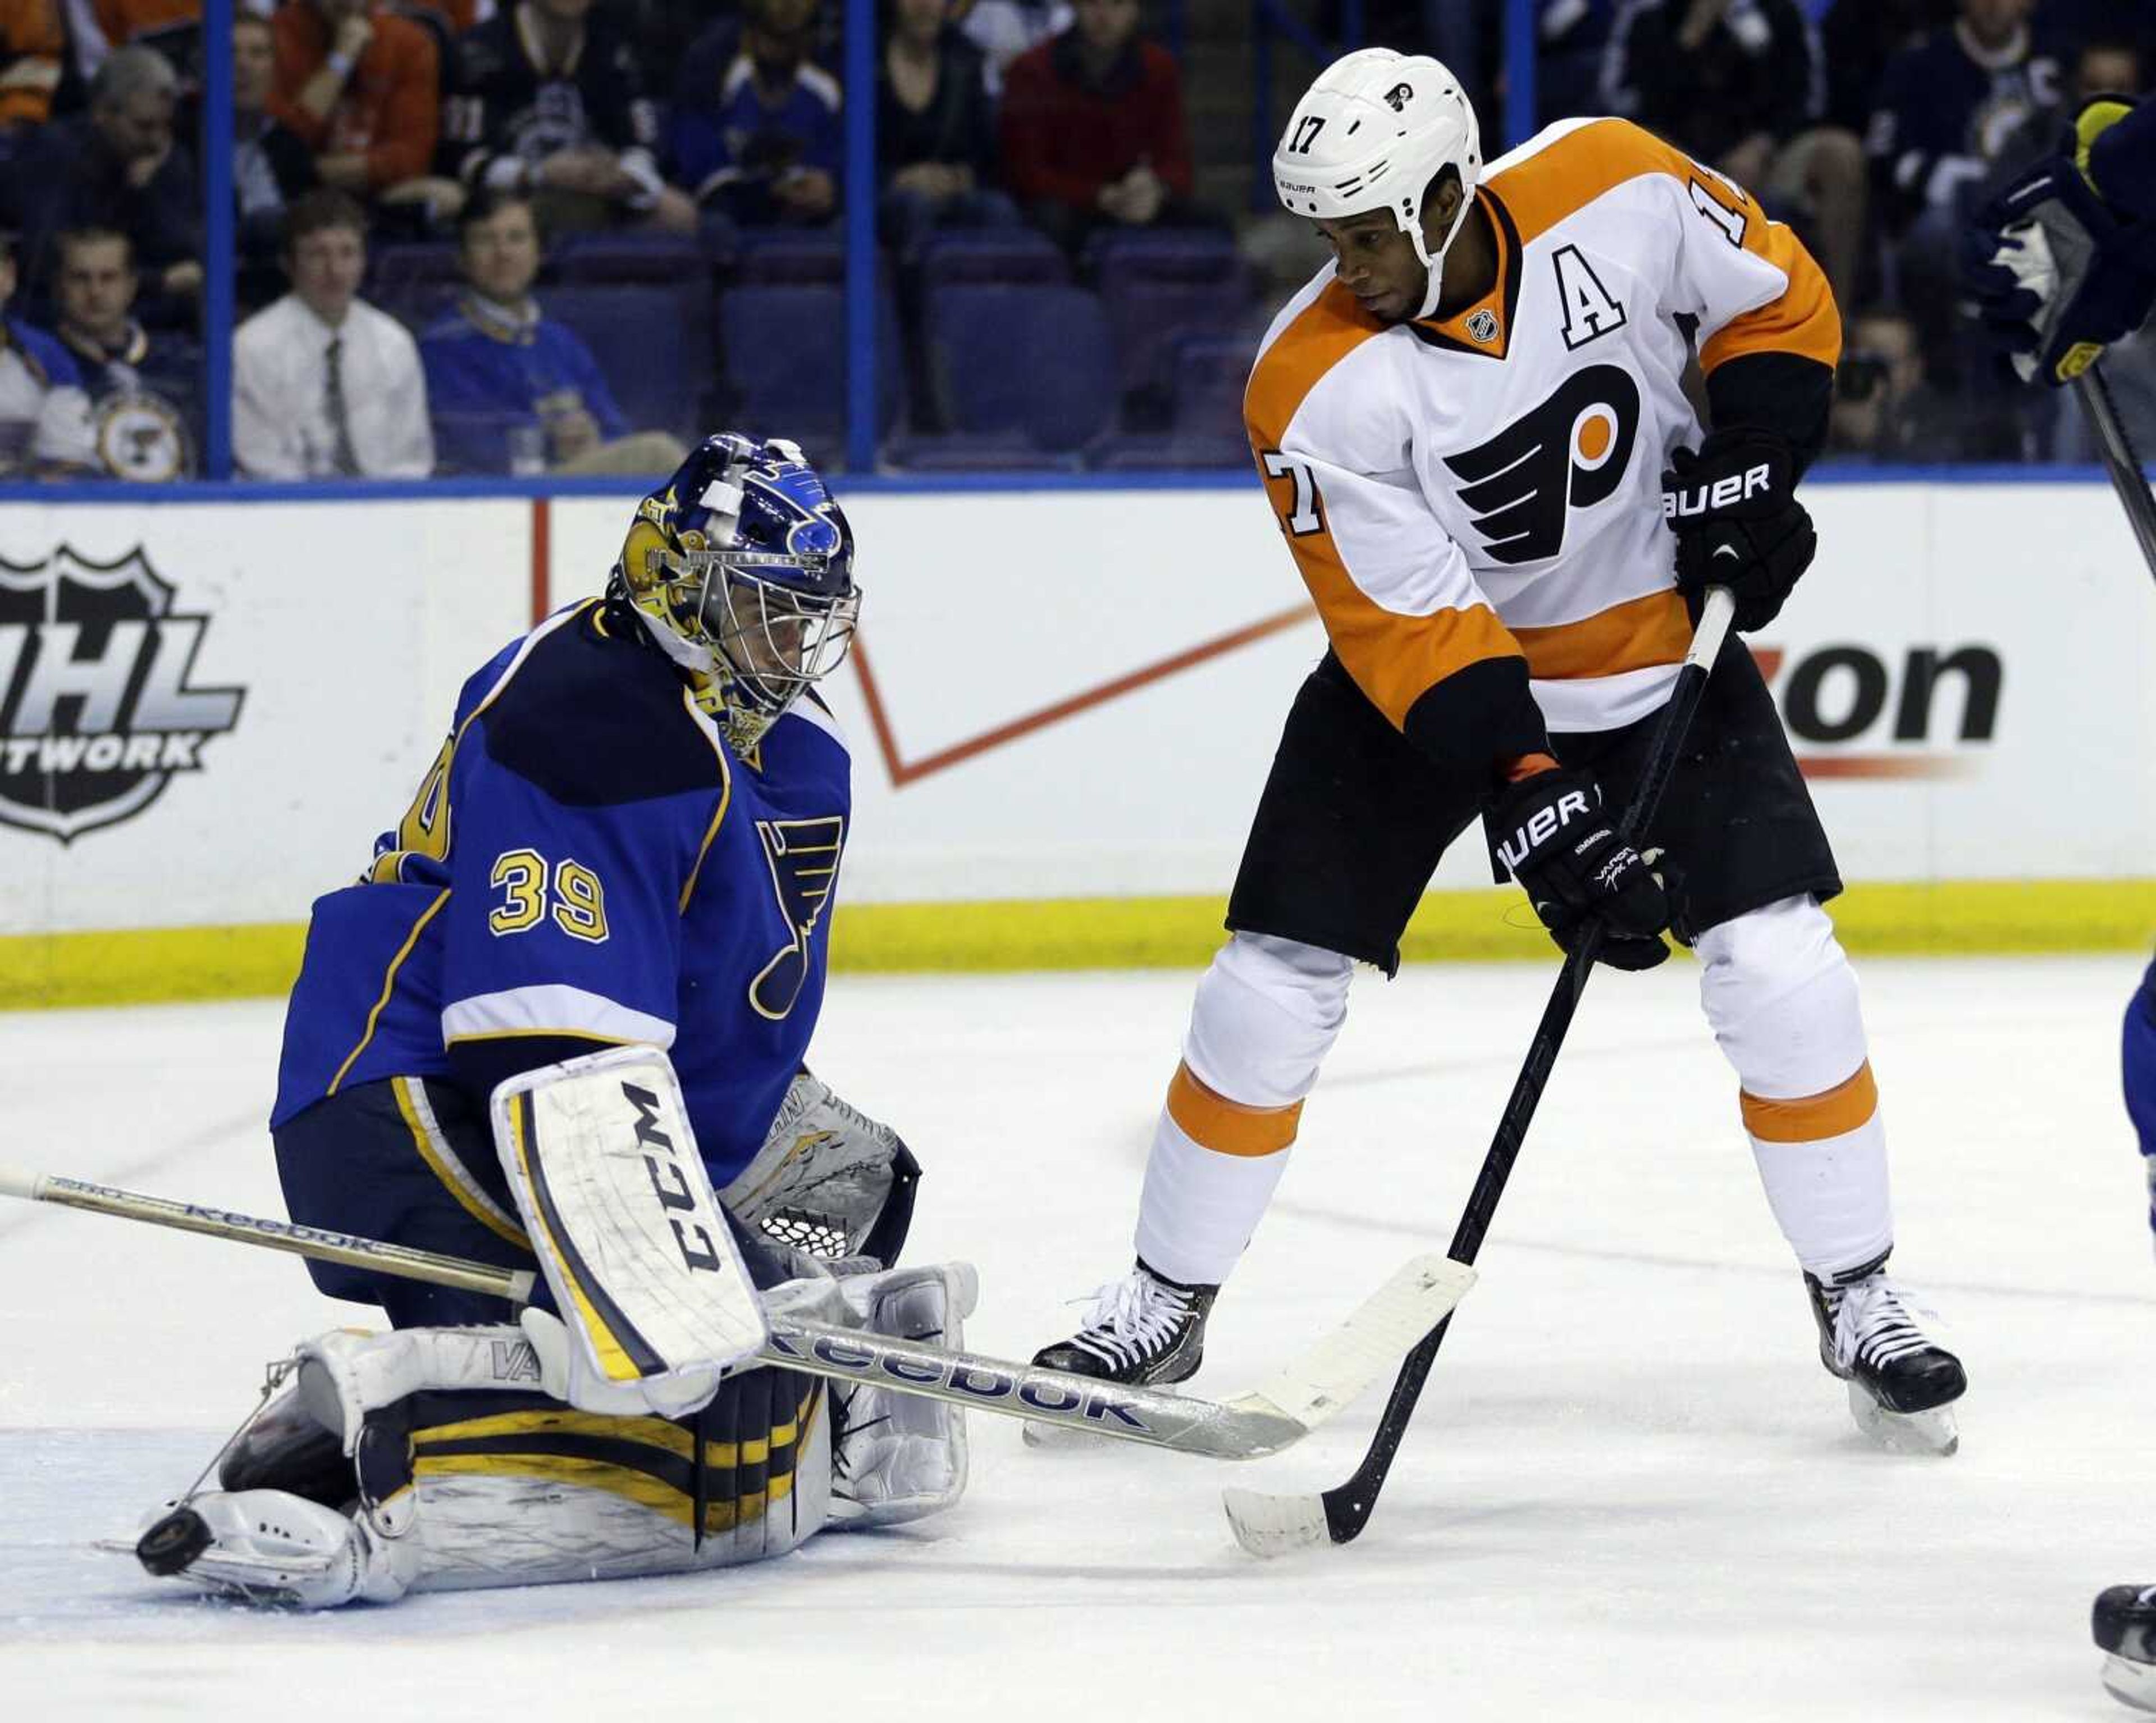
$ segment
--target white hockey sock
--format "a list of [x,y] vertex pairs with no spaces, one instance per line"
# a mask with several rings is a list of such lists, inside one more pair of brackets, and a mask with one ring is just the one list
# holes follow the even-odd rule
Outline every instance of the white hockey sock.
[[1184,1067],[1179,1067],[1158,1124],[1147,1166],[1136,1237],[1137,1253],[1155,1273],[1182,1283],[1217,1285],[1224,1280],[1245,1248],[1285,1170],[1301,1107],[1262,1109],[1240,1108],[1205,1090]]
[[[1747,1094],[1742,1101],[1759,1175],[1774,1216],[1804,1270],[1822,1280],[1876,1260],[1892,1246],[1893,1231],[1885,1137],[1868,1062],[1838,1088],[1797,1102],[1770,1102]],[[1859,1121],[1832,1134],[1815,1134],[1853,1119]]]
[[1780,901],[1712,928],[1698,941],[1702,1004],[1723,1052],[1740,1078],[1743,1119],[1770,1207],[1803,1268],[1821,1279],[1870,1262],[1890,1247],[1893,1235],[1884,1134],[1868,1059],[1856,978],[1825,913],[1814,898],[1805,896]]
[[1306,1097],[1343,1021],[1353,963],[1337,954],[1268,936],[1238,933],[1220,951],[1199,984],[1184,1052],[1154,1133],[1135,1239],[1139,1257],[1158,1273],[1186,1284],[1219,1284],[1240,1259],[1284,1171]]

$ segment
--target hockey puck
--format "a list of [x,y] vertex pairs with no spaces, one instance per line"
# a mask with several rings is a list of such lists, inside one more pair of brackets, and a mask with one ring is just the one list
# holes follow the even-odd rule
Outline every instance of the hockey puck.
[[182,1506],[157,1520],[141,1536],[135,1548],[137,1557],[143,1567],[154,1576],[170,1576],[184,1571],[210,1546],[213,1537],[204,1519],[191,1507]]

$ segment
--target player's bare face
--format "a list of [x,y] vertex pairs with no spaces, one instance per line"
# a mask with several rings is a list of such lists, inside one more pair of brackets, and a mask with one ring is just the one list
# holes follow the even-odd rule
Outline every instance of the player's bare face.
[[1428,275],[1407,234],[1400,230],[1389,212],[1379,211],[1346,219],[1320,220],[1314,224],[1333,252],[1340,281],[1373,316],[1387,324],[1408,318],[1423,301]]

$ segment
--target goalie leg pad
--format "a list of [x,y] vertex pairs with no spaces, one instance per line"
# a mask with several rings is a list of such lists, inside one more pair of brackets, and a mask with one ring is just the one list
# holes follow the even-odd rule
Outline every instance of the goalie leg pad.
[[697,1149],[670,1062],[654,1047],[618,1047],[514,1078],[496,1088],[490,1108],[495,1139],[516,1202],[559,1313],[527,1310],[522,1321],[546,1369],[548,1390],[588,1412],[681,1417],[710,1401],[724,1371],[755,1355],[767,1335],[762,1309]]
[[[255,1487],[209,1491],[152,1510],[151,1525],[190,1510],[203,1522],[191,1537],[167,1537],[155,1573],[247,1600],[321,1608],[422,1592],[635,1576],[735,1565],[787,1553],[825,1525],[830,1514],[831,1438],[827,1398],[813,1378],[762,1368],[729,1376],[713,1401],[686,1421],[593,1416],[539,1392],[540,1365],[523,1334],[506,1326],[365,1335],[338,1330],[300,1347],[293,1386],[252,1422],[227,1461],[226,1477],[240,1463]],[[326,1481],[323,1452],[343,1456],[341,1485]],[[148,1566],[154,1552],[128,1544]],[[295,1470],[280,1478],[280,1455]]]

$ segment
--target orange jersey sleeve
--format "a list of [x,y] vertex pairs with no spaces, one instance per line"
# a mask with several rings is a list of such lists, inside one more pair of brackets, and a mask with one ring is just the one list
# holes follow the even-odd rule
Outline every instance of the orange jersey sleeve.
[[1285,538],[1343,667],[1385,717],[1446,763],[1477,774],[1496,769],[1496,762],[1543,746],[1546,739],[1527,686],[1525,656],[1476,583],[1463,552],[1435,515],[1406,457],[1405,429],[1389,427],[1383,353],[1365,344],[1383,330],[1330,279],[1284,314],[1257,363],[1245,395],[1245,429]]
[[1665,285],[1668,309],[1697,318],[1702,367],[1710,373],[1728,358],[1763,350],[1793,353],[1831,367],[1838,362],[1840,343],[1840,316],[1824,273],[1787,225],[1772,221],[1749,192],[1630,121],[1609,117],[1581,123],[1537,155],[1525,170],[1495,181],[1527,242],[1620,184],[1650,174],[1665,182],[1676,223],[1677,244]]

